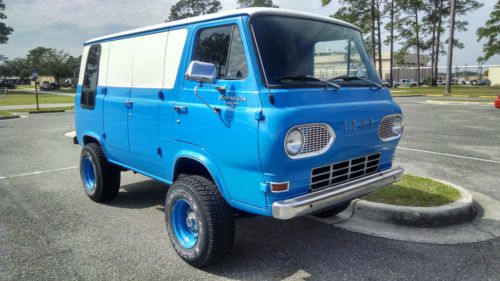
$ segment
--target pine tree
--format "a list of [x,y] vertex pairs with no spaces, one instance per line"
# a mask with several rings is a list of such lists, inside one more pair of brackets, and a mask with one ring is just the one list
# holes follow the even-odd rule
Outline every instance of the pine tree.
[[486,39],[486,43],[483,45],[483,49],[484,55],[477,60],[480,62],[486,62],[490,58],[495,55],[500,54],[500,0],[498,0],[495,6],[493,11],[491,12],[490,17],[486,22],[484,27],[482,27],[477,30],[478,42],[482,40],[482,39]]
[[208,14],[215,13],[219,11],[222,8],[220,2],[216,0],[181,0],[171,7],[169,17],[167,21],[172,21],[191,17]]

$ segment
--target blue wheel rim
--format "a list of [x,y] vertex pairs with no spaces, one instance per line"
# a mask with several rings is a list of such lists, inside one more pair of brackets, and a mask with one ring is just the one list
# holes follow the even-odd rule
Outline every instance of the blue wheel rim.
[[198,240],[198,220],[194,211],[189,202],[184,199],[180,198],[175,200],[172,208],[171,217],[172,226],[174,234],[177,240],[183,248],[189,249],[195,246]]
[[91,190],[95,189],[96,184],[95,173],[94,165],[91,160],[89,155],[85,155],[82,161],[82,167],[83,181],[85,186],[88,191],[93,191]]

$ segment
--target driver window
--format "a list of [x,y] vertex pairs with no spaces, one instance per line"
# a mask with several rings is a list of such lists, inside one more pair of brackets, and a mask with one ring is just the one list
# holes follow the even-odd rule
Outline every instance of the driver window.
[[237,25],[227,25],[218,27],[202,29],[197,36],[193,59],[194,60],[211,63],[215,65],[217,72],[217,79],[234,80],[240,80],[246,78],[248,74],[248,69],[242,41]]

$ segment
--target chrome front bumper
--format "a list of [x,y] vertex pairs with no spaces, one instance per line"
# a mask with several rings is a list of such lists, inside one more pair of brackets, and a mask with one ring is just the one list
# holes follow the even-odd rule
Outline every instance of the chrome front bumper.
[[393,183],[399,181],[403,175],[404,169],[400,167],[394,167],[394,168],[348,182],[332,187],[326,188],[322,190],[300,196],[290,199],[275,202],[272,206],[272,213],[274,218],[281,219],[288,219],[308,214],[339,205],[347,201],[360,197],[377,189]]

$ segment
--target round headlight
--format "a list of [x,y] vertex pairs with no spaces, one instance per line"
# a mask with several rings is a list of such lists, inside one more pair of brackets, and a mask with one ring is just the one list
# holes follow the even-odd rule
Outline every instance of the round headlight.
[[392,131],[395,136],[399,136],[402,132],[403,128],[403,121],[402,117],[398,116],[395,116],[393,120],[393,124]]
[[289,155],[294,156],[298,154],[302,149],[304,144],[304,137],[301,131],[297,129],[294,129],[288,133],[285,140],[285,145],[286,151]]

